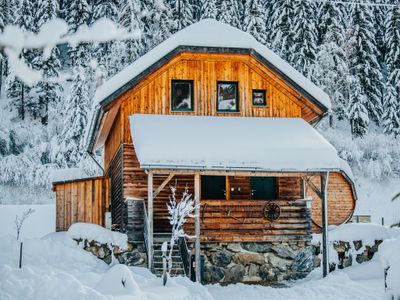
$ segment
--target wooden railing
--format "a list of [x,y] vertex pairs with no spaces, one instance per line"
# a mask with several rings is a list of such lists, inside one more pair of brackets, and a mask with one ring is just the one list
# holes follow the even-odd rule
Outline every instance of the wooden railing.
[[186,240],[184,237],[180,237],[178,241],[179,250],[181,258],[183,263],[185,274],[188,278],[190,276],[189,272],[190,264],[190,252],[187,245]]

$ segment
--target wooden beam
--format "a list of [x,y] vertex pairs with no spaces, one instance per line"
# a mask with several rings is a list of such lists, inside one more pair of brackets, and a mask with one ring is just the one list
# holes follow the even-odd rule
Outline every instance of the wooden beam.
[[173,177],[174,175],[174,173],[170,173],[168,176],[154,192],[153,195],[153,199],[155,199],[158,195],[164,188],[169,182]]
[[321,176],[321,182],[322,216],[322,242],[323,258],[322,262],[323,272],[323,277],[327,276],[329,272],[329,249],[328,226],[328,213],[327,194],[329,178],[329,172],[326,173],[322,175]]
[[[314,192],[322,201],[322,193],[314,184],[311,180],[312,178],[312,176],[308,177],[308,178],[304,176],[302,176],[302,177],[305,182]],[[324,175],[319,175],[322,176]]]
[[148,192],[147,203],[148,209],[147,207],[148,215],[148,246],[147,244],[148,250],[147,248],[148,254],[148,267],[152,272],[153,268],[153,174],[150,170],[148,173]]
[[195,211],[195,237],[196,235],[195,244],[195,258],[196,270],[195,274],[196,282],[201,282],[201,257],[200,250],[201,252],[200,243],[200,174],[195,174],[194,183],[194,189]]

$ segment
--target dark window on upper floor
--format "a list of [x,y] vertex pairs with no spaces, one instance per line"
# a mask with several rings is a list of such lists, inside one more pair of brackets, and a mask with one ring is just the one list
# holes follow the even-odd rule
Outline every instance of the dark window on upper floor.
[[194,103],[193,80],[171,80],[171,111],[194,111]]

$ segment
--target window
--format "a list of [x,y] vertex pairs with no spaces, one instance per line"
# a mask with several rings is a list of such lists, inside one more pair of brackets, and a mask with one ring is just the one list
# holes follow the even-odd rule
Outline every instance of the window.
[[238,112],[239,110],[238,95],[238,82],[218,81],[217,84],[217,111],[220,112]]
[[272,200],[277,198],[276,187],[276,178],[274,177],[252,177],[250,178],[251,190],[251,198],[255,200]]
[[193,81],[189,80],[172,80],[171,85],[171,111],[194,111],[193,88]]
[[202,194],[201,198],[207,200],[221,200],[225,199],[226,180],[226,176],[201,176],[201,194]]
[[252,102],[253,106],[265,106],[267,105],[266,98],[266,90],[264,90],[254,89],[252,92]]

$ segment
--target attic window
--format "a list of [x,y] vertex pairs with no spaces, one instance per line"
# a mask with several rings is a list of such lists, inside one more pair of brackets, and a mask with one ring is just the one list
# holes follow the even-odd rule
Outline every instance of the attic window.
[[222,81],[218,81],[217,84],[217,111],[220,112],[239,112],[238,93],[238,82]]
[[172,80],[171,85],[171,111],[194,111],[193,96],[193,80]]

